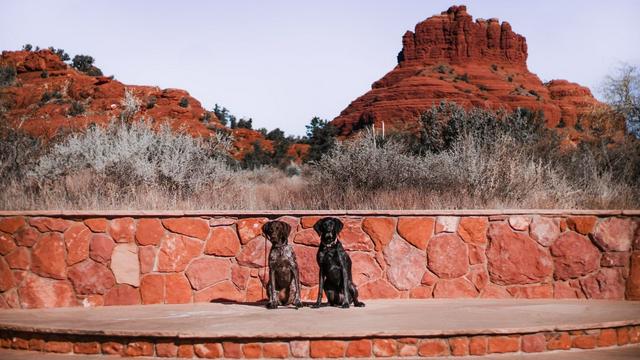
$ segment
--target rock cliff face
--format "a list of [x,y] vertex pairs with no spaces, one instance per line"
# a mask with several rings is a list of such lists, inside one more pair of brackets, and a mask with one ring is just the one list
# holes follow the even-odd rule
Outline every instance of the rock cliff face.
[[[51,138],[57,134],[82,130],[90,124],[106,124],[113,118],[118,118],[124,110],[123,100],[125,95],[125,90],[129,90],[140,102],[133,119],[152,119],[156,124],[166,123],[176,130],[181,129],[194,136],[210,137],[218,130],[231,131],[235,138],[233,154],[237,159],[253,149],[253,142],[258,141],[267,150],[272,148],[272,144],[259,132],[248,129],[228,129],[221,124],[214,114],[206,111],[198,100],[189,95],[187,91],[176,89],[161,89],[157,87],[147,86],[126,85],[109,77],[88,75],[71,68],[52,52],[48,50],[38,51],[4,51],[0,58],[0,65],[16,67],[16,80],[9,86],[0,87],[0,120],[15,128],[20,128],[33,135],[44,138]],[[72,108],[74,104],[85,109],[80,113],[74,112]]]
[[[474,107],[493,109],[514,109],[518,107],[544,111],[547,126],[551,128],[560,127],[559,131],[574,139],[589,137],[588,131],[591,114],[601,112],[606,106],[595,99],[588,88],[563,80],[555,80],[545,83],[527,69],[527,46],[525,37],[512,31],[511,24],[493,19],[474,19],[468,14],[465,6],[453,6],[446,11],[418,23],[413,32],[408,31],[404,34],[402,51],[398,55],[398,65],[378,81],[374,82],[370,91],[353,101],[332,123],[340,129],[341,135],[347,136],[365,126],[375,124],[378,128],[383,121],[387,128],[409,130],[416,125],[421,113],[443,100],[454,102],[467,108]],[[614,126],[619,136],[624,130],[624,124],[620,120]]]

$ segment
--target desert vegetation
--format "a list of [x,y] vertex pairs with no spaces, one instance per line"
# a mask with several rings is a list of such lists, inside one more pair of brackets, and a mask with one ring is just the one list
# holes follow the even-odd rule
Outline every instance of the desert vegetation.
[[[223,132],[210,139],[194,138],[145,119],[133,118],[141,102],[128,92],[123,100],[124,113],[105,127],[98,126],[45,143],[10,128],[2,128],[0,176],[0,208],[8,209],[354,209],[485,208],[634,208],[640,205],[640,143],[630,137],[614,147],[603,143],[583,143],[576,148],[563,149],[554,132],[544,126],[542,114],[523,110],[507,113],[476,109],[468,110],[445,101],[422,114],[419,131],[382,135],[368,128],[352,139],[338,142],[331,124],[316,117],[311,121],[305,141],[312,146],[305,164],[274,162],[273,154],[257,148],[242,161],[235,161],[228,153],[233,140]],[[282,131],[272,131],[266,135],[277,144],[287,144]]]

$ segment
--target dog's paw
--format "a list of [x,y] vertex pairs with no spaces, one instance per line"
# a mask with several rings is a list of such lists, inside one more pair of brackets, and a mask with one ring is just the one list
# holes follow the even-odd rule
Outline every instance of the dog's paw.
[[347,302],[345,302],[341,304],[341,307],[344,308],[349,308],[350,306],[351,305]]
[[316,308],[320,308],[321,304],[322,303],[315,303],[311,305],[311,308],[318,309]]
[[359,301],[355,303],[354,306],[359,307],[365,307],[365,303],[361,302],[360,303]]
[[278,306],[278,304],[274,302],[268,302],[266,306],[267,309],[276,309]]
[[298,301],[294,302],[294,305],[296,309],[300,308],[304,306],[302,302],[300,300],[296,300]]

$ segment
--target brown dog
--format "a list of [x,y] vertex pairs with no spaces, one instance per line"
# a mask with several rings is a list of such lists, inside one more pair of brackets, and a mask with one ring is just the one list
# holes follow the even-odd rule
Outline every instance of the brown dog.
[[267,289],[269,298],[266,308],[274,309],[281,305],[288,305],[293,304],[296,308],[303,307],[302,303],[300,299],[300,289],[299,272],[295,254],[292,247],[288,243],[288,238],[291,228],[289,224],[281,221],[271,221],[263,225],[262,231],[265,236],[272,244],[268,259],[269,269],[269,280]]

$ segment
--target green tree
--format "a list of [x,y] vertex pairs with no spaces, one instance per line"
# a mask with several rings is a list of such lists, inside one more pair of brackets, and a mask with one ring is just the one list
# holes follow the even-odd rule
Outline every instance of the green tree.
[[337,129],[326,120],[324,120],[318,117],[314,117],[306,127],[306,133],[310,147],[308,155],[304,161],[317,161],[334,146],[336,141],[335,137],[337,134]]
[[94,61],[94,58],[88,55],[75,55],[72,61],[72,67],[88,75],[93,76],[102,76],[103,74],[101,70],[93,65]]

